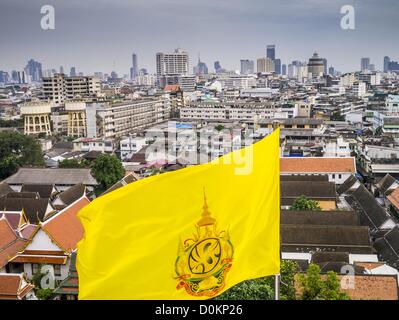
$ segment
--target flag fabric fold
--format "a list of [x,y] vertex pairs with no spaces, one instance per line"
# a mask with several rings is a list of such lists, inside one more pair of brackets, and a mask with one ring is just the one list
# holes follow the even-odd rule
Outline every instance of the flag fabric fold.
[[280,235],[279,128],[270,135],[249,147],[235,151],[208,163],[154,176],[140,180],[100,197],[84,208],[78,214],[85,231],[84,237],[78,245],[77,266],[79,278],[79,299],[208,299],[218,295],[241,281],[280,273]]

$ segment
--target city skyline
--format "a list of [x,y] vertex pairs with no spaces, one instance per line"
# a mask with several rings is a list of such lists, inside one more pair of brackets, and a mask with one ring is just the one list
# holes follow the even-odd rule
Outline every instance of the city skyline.
[[[276,44],[276,57],[280,58],[282,63],[287,65],[294,60],[307,61],[314,51],[328,59],[329,65],[342,72],[358,71],[360,58],[365,56],[369,57],[378,70],[382,70],[384,55],[396,60],[399,44],[388,40],[393,38],[399,26],[395,13],[399,3],[393,0],[384,0],[385,6],[369,1],[336,1],[333,5],[330,1],[290,0],[283,3],[253,0],[244,4],[236,0],[203,1],[200,5],[177,0],[167,3],[155,0],[133,4],[125,0],[119,0],[110,2],[89,0],[84,3],[76,1],[62,2],[58,0],[48,2],[55,7],[55,30],[44,31],[40,27],[40,9],[43,4],[37,0],[28,2],[4,0],[0,16],[0,31],[13,26],[13,31],[4,34],[0,47],[2,53],[1,70],[21,70],[29,59],[33,58],[43,64],[43,69],[56,68],[62,64],[68,71],[71,66],[89,75],[97,71],[109,73],[114,70],[119,74],[129,74],[132,52],[136,53],[140,61],[140,66],[148,69],[151,74],[155,72],[155,56],[157,52],[172,52],[177,46],[187,51],[191,57],[190,70],[196,63],[195,54],[201,51],[201,60],[210,66],[217,60],[228,70],[240,70],[240,59],[254,60],[265,56],[267,44]],[[341,30],[340,25],[340,8],[346,4],[354,5],[356,14],[356,30]],[[111,39],[104,47],[105,39]],[[110,24],[103,23],[110,20]],[[371,47],[370,40],[374,43]]]

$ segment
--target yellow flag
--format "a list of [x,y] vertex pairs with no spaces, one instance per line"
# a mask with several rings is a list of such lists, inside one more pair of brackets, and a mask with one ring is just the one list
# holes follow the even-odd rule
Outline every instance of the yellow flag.
[[208,299],[245,280],[280,273],[280,248],[279,225],[280,199],[279,166],[279,129],[271,135],[248,147],[235,151],[208,163],[150,177],[130,184],[98,198],[80,211],[79,215],[85,230],[85,238],[78,244],[77,267],[79,278],[79,299]]

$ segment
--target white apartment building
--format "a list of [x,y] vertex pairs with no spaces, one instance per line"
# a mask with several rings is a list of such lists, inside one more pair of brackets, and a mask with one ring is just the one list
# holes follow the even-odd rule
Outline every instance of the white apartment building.
[[99,120],[95,119],[89,119],[87,114],[87,121],[96,127],[96,135],[106,138],[112,138],[125,136],[129,134],[141,131],[153,125],[166,121],[170,116],[170,103],[169,99],[161,98],[156,99],[140,100],[125,101],[121,103],[114,104],[106,103],[93,103],[96,113],[92,113],[90,117],[94,117],[98,116]]
[[363,97],[367,92],[367,88],[366,83],[358,81],[360,82],[354,82],[351,92],[352,94],[358,97]]
[[219,78],[218,80],[221,84],[223,89],[247,89],[251,88],[256,87],[256,79],[254,76],[236,75],[235,76],[231,76],[224,78]]
[[388,95],[388,96],[386,100],[386,108],[387,114],[388,114],[392,116],[399,116],[399,95]]
[[298,116],[298,105],[292,106],[280,105],[276,105],[270,102],[193,102],[184,107],[180,108],[180,118],[185,119],[220,120],[238,120],[250,122],[254,121],[255,117],[268,119],[275,118],[277,113],[279,118],[290,118]]
[[96,95],[101,91],[100,79],[90,76],[84,76],[68,77],[63,74],[56,74],[52,77],[42,77],[43,85],[43,95],[50,100],[56,104],[63,104],[67,100],[73,99],[76,97],[84,97]]
[[176,49],[173,53],[157,53],[156,58],[157,76],[170,74],[187,75],[189,72],[189,60],[188,53],[180,49]]
[[351,151],[349,142],[345,141],[342,137],[338,137],[336,141],[330,141],[326,142],[323,148],[323,156],[326,157],[332,158],[341,157],[350,157],[351,155]]
[[129,138],[122,139],[120,142],[120,156],[122,160],[128,158],[129,158],[135,153],[136,153],[146,145],[146,138],[142,137],[127,137]]
[[116,148],[115,149],[114,141],[111,139],[89,138],[78,138],[73,141],[73,150],[75,151],[88,152],[92,151],[96,151],[104,153],[113,153]]

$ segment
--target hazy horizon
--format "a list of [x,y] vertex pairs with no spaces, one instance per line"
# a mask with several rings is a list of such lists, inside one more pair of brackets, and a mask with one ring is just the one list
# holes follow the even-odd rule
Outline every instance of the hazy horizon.
[[[137,0],[133,3],[128,0],[94,0],[44,1],[2,0],[0,6],[1,54],[0,71],[22,70],[30,57],[40,62],[45,70],[62,66],[67,74],[73,65],[80,72],[91,74],[98,71],[108,73],[114,70],[120,75],[129,73],[133,52],[137,54],[139,68],[146,68],[151,73],[155,72],[155,52],[170,52],[179,47],[189,52],[190,60],[190,73],[197,62],[199,53],[211,72],[217,59],[226,70],[240,70],[240,59],[255,60],[266,55],[266,44],[276,44],[276,58],[280,58],[287,65],[294,60],[307,61],[315,51],[337,70],[344,72],[360,70],[360,57],[369,57],[377,69],[382,69],[383,56],[399,61],[398,27],[399,0],[347,0],[343,1],[317,0],[289,0],[283,1],[253,0],[244,1],[234,0],[204,0],[200,2],[185,0]],[[347,4],[356,7],[356,30],[342,30],[340,26],[341,15],[340,8]],[[47,4],[55,7],[55,30],[42,30],[40,26],[41,15],[40,8]]]

